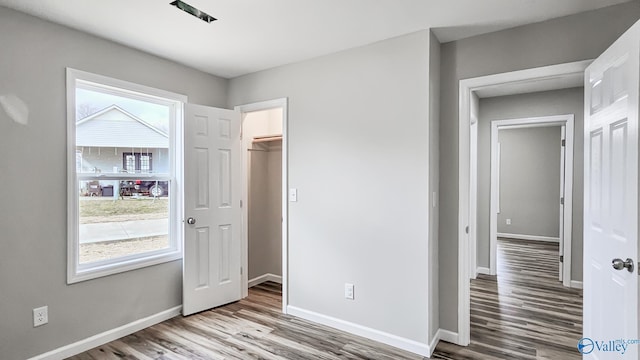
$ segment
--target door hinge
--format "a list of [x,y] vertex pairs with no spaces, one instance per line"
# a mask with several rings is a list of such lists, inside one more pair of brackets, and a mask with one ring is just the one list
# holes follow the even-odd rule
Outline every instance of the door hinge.
[[562,255],[560,255],[560,262],[563,263],[564,261],[564,256]]
[[564,205],[564,197],[561,197],[560,200],[560,204],[563,205]]
[[243,208],[243,202],[244,201],[240,200],[240,208]]
[[240,271],[240,275],[243,275],[243,269],[241,266]]
[[565,147],[566,145],[566,140],[564,139],[562,139],[561,144],[562,147]]

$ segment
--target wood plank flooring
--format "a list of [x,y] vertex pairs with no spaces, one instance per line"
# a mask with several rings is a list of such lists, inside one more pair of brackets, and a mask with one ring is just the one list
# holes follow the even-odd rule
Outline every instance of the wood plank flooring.
[[119,359],[267,359],[279,360],[302,359],[321,359],[325,360],[342,359],[423,359],[423,357],[356,336],[290,316],[281,314],[281,288],[279,284],[267,282],[250,289],[248,298],[235,303],[187,317],[179,316],[133,334],[70,358],[74,360]]
[[461,347],[440,341],[432,358],[437,359],[557,359],[567,360],[582,358],[576,347],[582,333],[582,290],[566,288],[558,281],[558,244],[541,242],[505,239],[498,239],[498,276],[479,275],[477,279],[471,281],[471,344],[467,347]]
[[[274,283],[265,283],[250,289],[249,297],[238,302],[184,318],[180,316],[70,358],[74,360],[119,359],[305,359],[423,359],[423,357],[323,326],[281,314],[281,287]],[[500,239],[498,245],[498,277],[482,276],[471,282],[471,343],[469,347],[461,347],[441,341],[433,354],[432,359],[557,359],[568,360],[581,358],[575,346],[582,333],[582,291],[564,288],[557,280],[557,244]]]

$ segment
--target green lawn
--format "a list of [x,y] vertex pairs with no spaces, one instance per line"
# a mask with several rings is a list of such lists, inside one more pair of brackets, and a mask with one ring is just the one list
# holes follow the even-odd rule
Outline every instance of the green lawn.
[[110,216],[134,214],[168,214],[168,198],[130,198],[114,200],[112,199],[90,198],[85,198],[81,197],[79,203],[80,217],[101,216]]

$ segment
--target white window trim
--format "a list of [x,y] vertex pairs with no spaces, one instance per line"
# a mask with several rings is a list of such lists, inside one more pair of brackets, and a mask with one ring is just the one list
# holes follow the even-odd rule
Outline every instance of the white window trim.
[[[68,214],[67,227],[68,231],[67,252],[67,283],[70,284],[176,260],[183,258],[182,236],[183,200],[182,192],[183,174],[182,156],[183,142],[183,106],[188,100],[186,96],[100,75],[90,73],[70,68],[66,68],[67,101],[67,184]],[[170,161],[175,177],[168,178],[170,185],[169,193],[173,196],[170,205],[170,227],[169,235],[171,239],[175,239],[175,247],[165,250],[161,250],[122,257],[115,259],[80,265],[78,256],[79,240],[78,180],[84,177],[76,173],[76,147],[75,143],[76,117],[76,85],[78,81],[85,81],[99,84],[109,87],[117,88],[116,94],[122,94],[121,90],[130,91],[130,97],[136,98],[136,93],[150,95],[139,99],[149,102],[165,105],[172,106],[173,114],[171,121],[170,144],[176,150],[171,152],[171,157]],[[100,179],[109,180],[110,176],[103,173]],[[112,179],[119,179],[128,174],[119,174]],[[137,179],[144,174],[136,174]]]

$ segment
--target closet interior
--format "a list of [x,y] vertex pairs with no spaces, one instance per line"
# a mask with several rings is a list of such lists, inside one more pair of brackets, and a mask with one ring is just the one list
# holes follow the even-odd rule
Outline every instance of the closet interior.
[[248,278],[250,287],[266,281],[282,282],[282,135],[283,123],[282,108],[275,109],[246,113],[243,123],[243,146],[246,153],[246,172],[248,217],[247,221],[248,231]]

